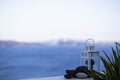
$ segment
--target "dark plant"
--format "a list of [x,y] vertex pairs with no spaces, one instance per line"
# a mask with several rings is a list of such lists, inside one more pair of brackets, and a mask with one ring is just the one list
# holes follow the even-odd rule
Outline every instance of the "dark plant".
[[116,42],[115,45],[116,43],[116,49],[112,48],[112,52],[111,57],[106,54],[108,53],[104,52],[104,53],[106,57],[106,59],[102,57],[100,57],[104,65],[105,69],[106,70],[102,72],[98,72],[94,70],[88,72],[89,75],[95,80],[120,80],[120,44]]

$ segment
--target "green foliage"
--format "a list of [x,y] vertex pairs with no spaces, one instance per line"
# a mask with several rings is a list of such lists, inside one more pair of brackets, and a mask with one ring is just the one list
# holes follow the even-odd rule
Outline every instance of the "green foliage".
[[112,57],[108,56],[106,52],[104,52],[104,53],[106,57],[106,59],[102,57],[100,57],[104,65],[105,69],[105,71],[103,72],[98,72],[94,70],[88,72],[91,77],[95,80],[120,80],[120,44],[119,43],[115,43],[116,45],[116,49],[112,48],[112,55],[111,53]]

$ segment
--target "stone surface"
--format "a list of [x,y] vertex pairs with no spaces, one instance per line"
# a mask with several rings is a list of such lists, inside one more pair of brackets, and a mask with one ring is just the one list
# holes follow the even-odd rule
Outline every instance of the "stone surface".
[[76,74],[77,79],[78,78],[80,78],[84,79],[88,77],[88,75],[84,73],[79,72],[79,73]]
[[64,76],[54,76],[56,77],[51,77],[39,78],[35,78],[23,79],[19,79],[22,80],[94,80],[92,78],[80,79],[75,78],[69,79],[65,79]]

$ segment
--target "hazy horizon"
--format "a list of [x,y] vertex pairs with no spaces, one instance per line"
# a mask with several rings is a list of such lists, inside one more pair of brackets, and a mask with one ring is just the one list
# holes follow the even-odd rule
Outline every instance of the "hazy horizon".
[[62,40],[85,40],[89,38],[93,39],[97,42],[119,42],[120,40],[120,36],[119,38],[120,32],[120,5],[120,1],[118,0],[91,0],[0,0],[0,40],[11,40],[23,42],[40,42]]

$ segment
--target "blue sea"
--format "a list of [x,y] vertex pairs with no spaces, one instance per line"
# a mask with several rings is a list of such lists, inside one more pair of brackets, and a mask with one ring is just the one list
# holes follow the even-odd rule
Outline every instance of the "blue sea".
[[[30,78],[37,78],[44,77],[55,76],[64,75],[66,69],[75,69],[77,67],[81,65],[80,62],[80,53],[83,51],[85,51],[85,46],[81,45],[46,45],[41,45],[36,47],[32,46],[28,46],[16,47],[12,46],[4,47],[0,47],[0,80],[16,80]],[[111,50],[111,48],[112,44],[97,44],[96,46],[96,50],[99,51],[101,56],[105,56],[104,55],[103,51],[106,51],[108,54]],[[101,68],[102,70],[103,66],[101,63]]]

